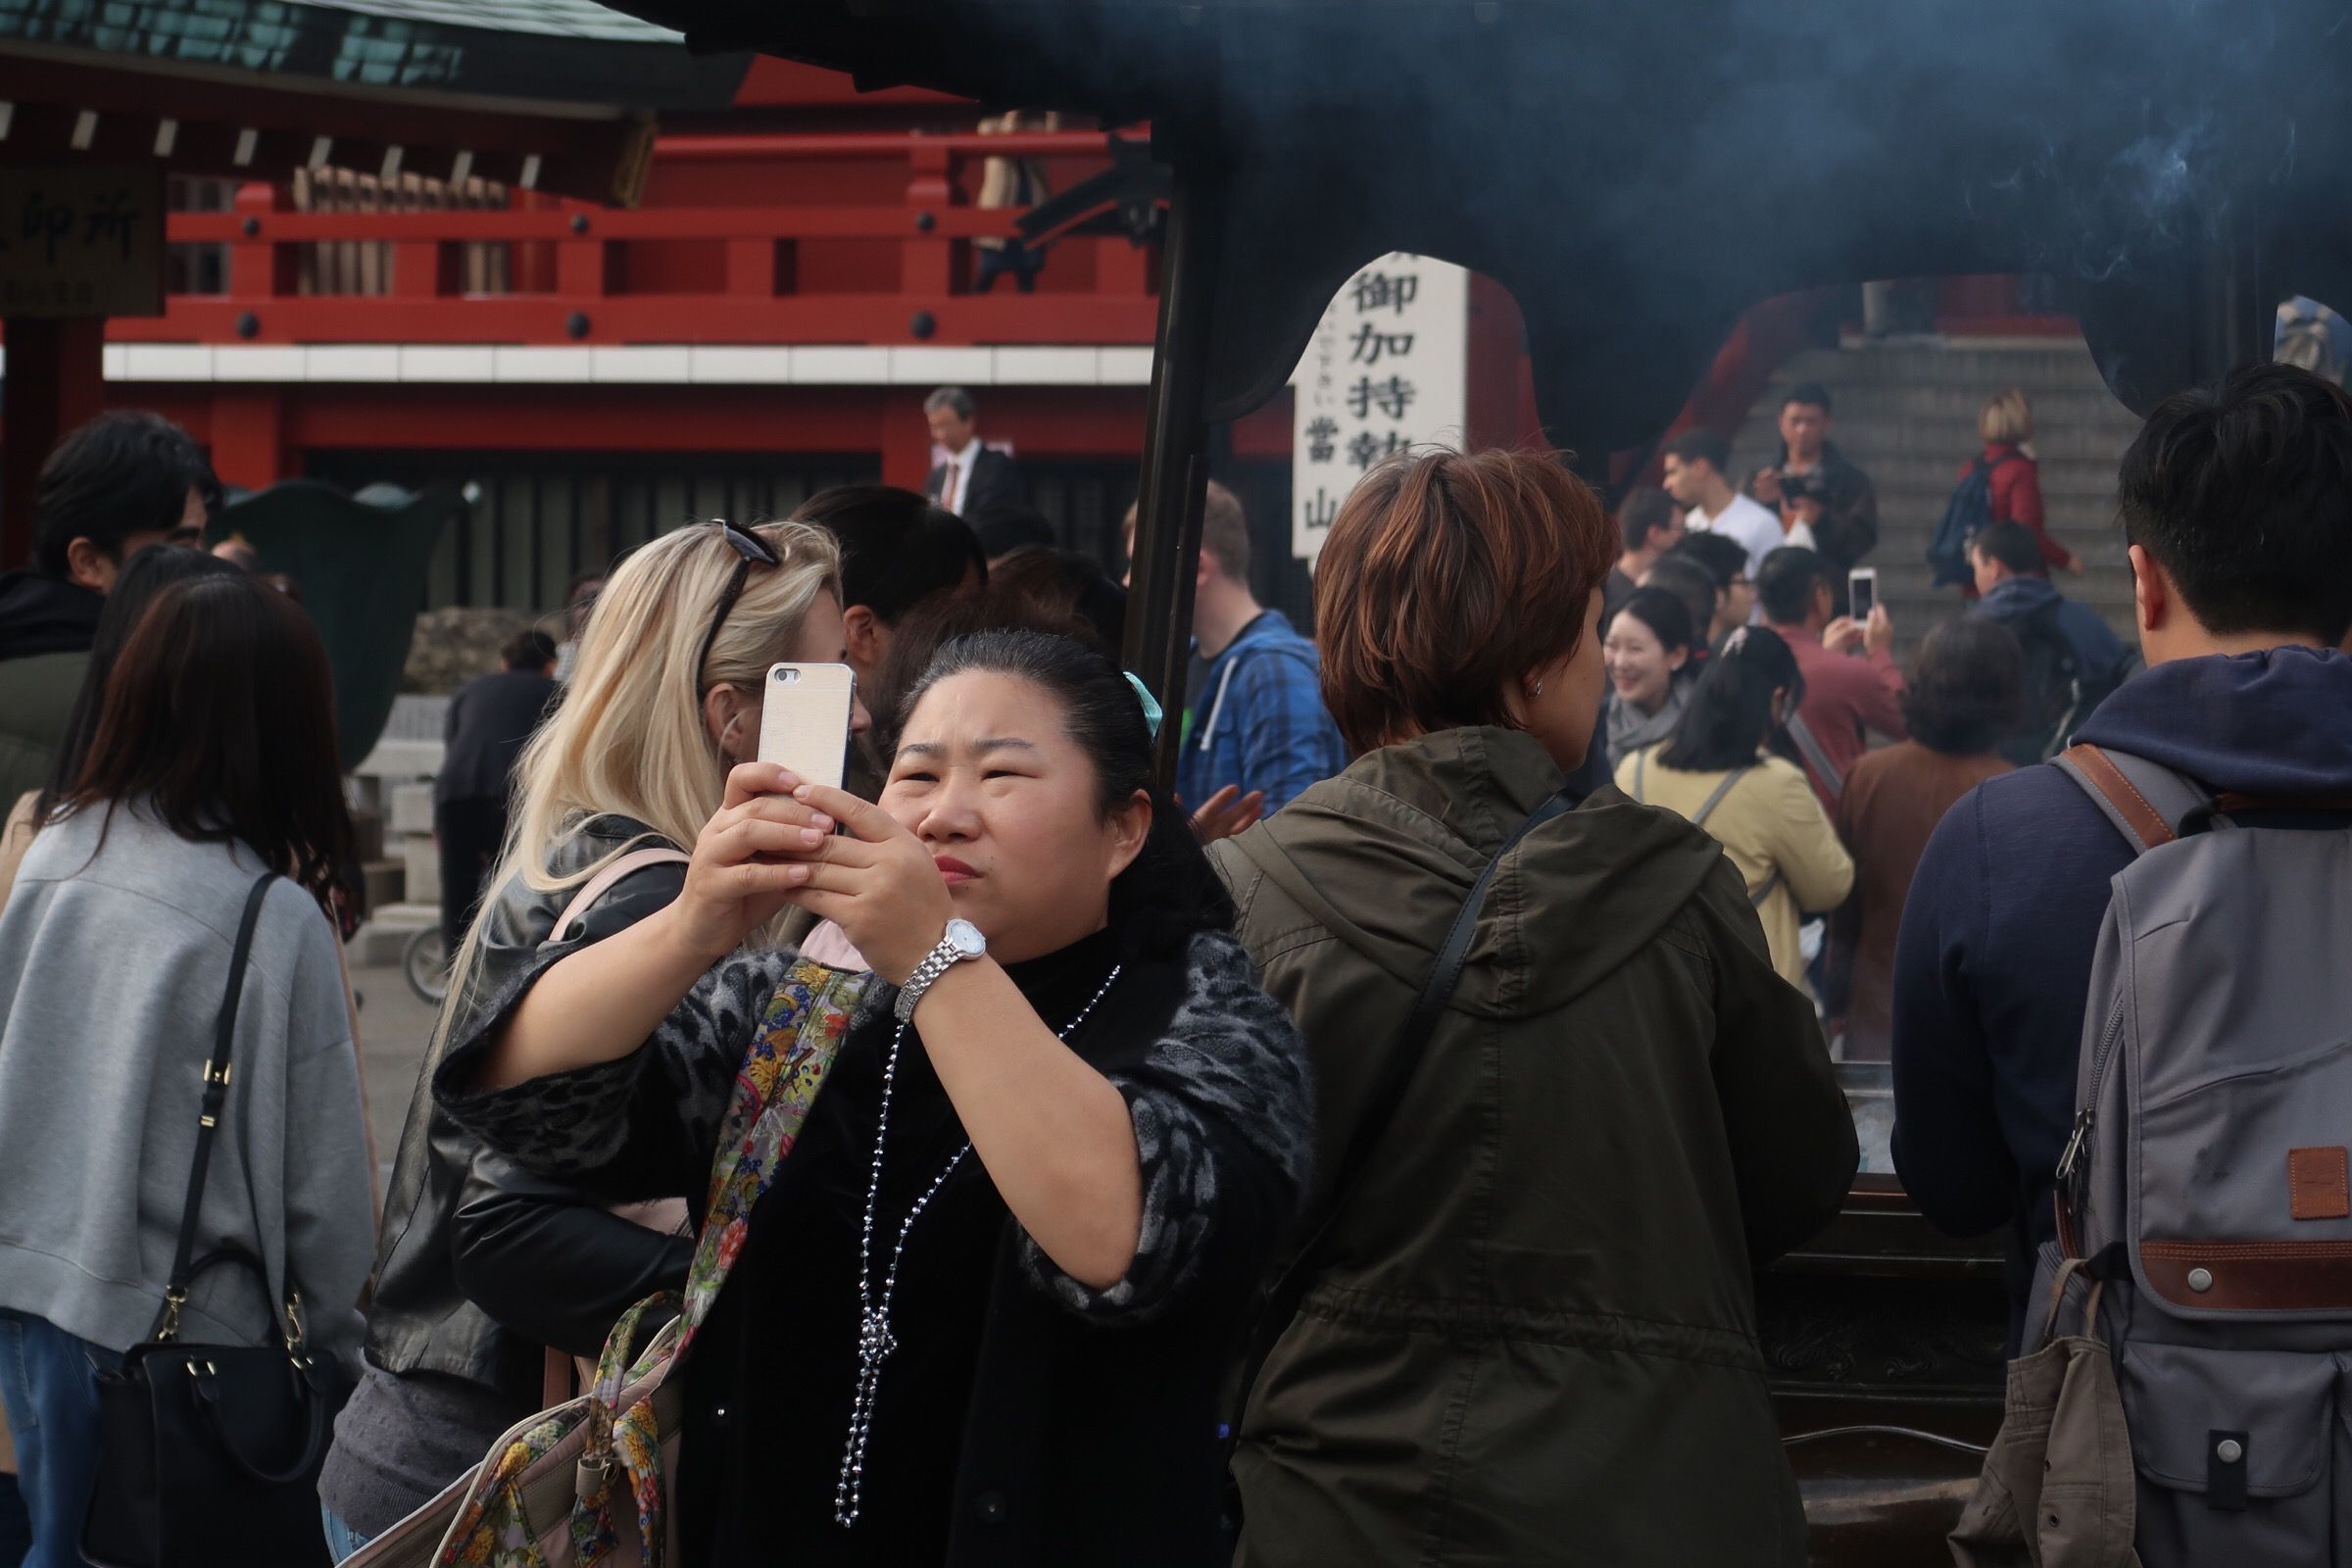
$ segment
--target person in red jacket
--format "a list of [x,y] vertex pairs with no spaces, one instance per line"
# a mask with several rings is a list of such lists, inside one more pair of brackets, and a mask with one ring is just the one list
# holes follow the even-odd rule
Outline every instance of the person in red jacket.
[[1980,412],[1979,434],[1984,444],[1983,458],[1988,468],[1990,522],[2014,521],[2030,529],[2036,537],[2045,564],[2079,573],[2084,568],[2080,559],[2048,534],[2045,527],[2043,501],[2038,480],[2038,464],[2029,448],[2034,431],[2031,407],[2022,388],[2008,387],[1988,398]]

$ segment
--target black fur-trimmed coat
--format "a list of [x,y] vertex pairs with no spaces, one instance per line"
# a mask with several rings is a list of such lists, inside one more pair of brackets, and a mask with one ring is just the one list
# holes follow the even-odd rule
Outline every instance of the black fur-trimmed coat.
[[[1120,1283],[1096,1292],[1061,1274],[1009,1219],[995,1253],[978,1363],[969,1396],[947,1561],[954,1564],[1205,1565],[1220,1561],[1223,1458],[1217,1399],[1257,1284],[1292,1225],[1309,1176],[1314,1115],[1304,1052],[1288,1015],[1257,986],[1250,958],[1230,935],[1197,935],[1183,954],[1130,961],[1097,1018],[1072,1043],[1128,1100],[1143,1166],[1145,1205],[1137,1260]],[[435,1087],[452,1115],[526,1165],[635,1197],[702,1183],[741,1050],[790,958],[743,954],[714,968],[641,1051],[617,1062],[476,1097],[455,1093],[527,983],[451,1054]],[[888,1042],[893,991],[877,985],[854,1020],[844,1054]],[[717,1315],[694,1350],[698,1359],[735,1356]],[[771,1521],[776,1544],[830,1521]],[[757,1512],[768,1499],[739,1495],[712,1505]],[[758,1411],[761,1390],[734,1390]],[[789,1420],[789,1388],[771,1394]],[[760,1444],[756,1419],[739,1441]]]

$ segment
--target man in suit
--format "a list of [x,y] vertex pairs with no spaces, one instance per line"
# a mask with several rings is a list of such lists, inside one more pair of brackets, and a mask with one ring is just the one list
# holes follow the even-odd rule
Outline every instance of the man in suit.
[[969,394],[960,388],[943,387],[930,394],[923,405],[933,442],[947,451],[948,459],[931,469],[925,492],[944,510],[971,520],[1022,504],[1023,487],[1017,466],[1009,455],[989,449],[977,438],[974,404]]

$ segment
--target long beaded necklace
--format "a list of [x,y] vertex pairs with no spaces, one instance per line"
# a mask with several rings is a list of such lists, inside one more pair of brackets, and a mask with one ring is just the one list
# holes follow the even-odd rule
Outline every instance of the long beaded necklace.
[[[862,1498],[862,1464],[867,1448],[883,1364],[897,1347],[889,1322],[890,1307],[909,1233],[918,1218],[972,1151],[967,1140],[911,1205],[900,1227],[877,1299],[872,1291],[872,1250],[883,1171],[884,1152],[898,1063],[907,1025],[899,1026],[886,1059],[882,1095],[861,1232],[859,1279],[858,1377],[836,1494],[835,1524],[852,1528],[859,1516]],[[1056,1037],[1064,1042],[1085,1022],[1119,977],[1122,966],[1114,965],[1096,994]]]

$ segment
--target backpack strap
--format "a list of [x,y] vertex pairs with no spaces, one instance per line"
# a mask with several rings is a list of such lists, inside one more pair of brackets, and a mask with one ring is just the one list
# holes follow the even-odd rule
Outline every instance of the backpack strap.
[[2074,746],[2055,759],[2056,765],[2075,781],[2140,855],[2199,829],[2216,810],[2215,799],[2202,786],[2170,768],[2131,754],[2084,744]]
[[1753,768],[1751,764],[1731,770],[1706,799],[1690,820],[1692,827],[1702,827],[1707,820],[1733,789]]
[[1843,783],[1842,776],[1816,736],[1799,714],[1791,713],[1784,728],[1804,759],[1807,765],[1831,799],[1836,801],[1841,798]]
[[584,883],[564,909],[550,933],[549,943],[563,943],[577,935],[577,928],[596,904],[619,882],[639,871],[661,864],[684,864],[691,860],[690,855],[675,848],[658,847],[632,851],[613,858]]

